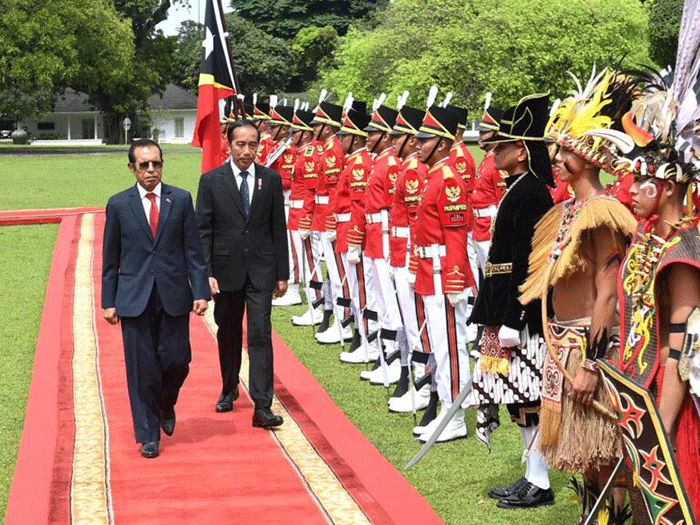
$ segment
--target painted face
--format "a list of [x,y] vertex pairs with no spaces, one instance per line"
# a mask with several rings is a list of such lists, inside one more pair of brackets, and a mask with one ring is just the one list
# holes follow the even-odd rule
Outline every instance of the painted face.
[[630,188],[634,213],[641,218],[645,219],[656,212],[658,194],[661,190],[662,181],[652,178],[640,180],[635,179],[635,181]]
[[571,182],[577,179],[585,167],[585,161],[580,157],[566,147],[560,146],[557,150],[553,160],[553,173],[561,182]]

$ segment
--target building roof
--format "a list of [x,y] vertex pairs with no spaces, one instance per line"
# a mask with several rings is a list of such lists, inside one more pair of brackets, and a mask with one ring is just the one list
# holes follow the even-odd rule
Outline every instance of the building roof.
[[189,109],[196,110],[197,106],[197,97],[188,91],[180,87],[173,84],[168,84],[162,95],[154,95],[149,98],[148,103],[149,108],[162,110],[173,109]]
[[[197,106],[197,97],[193,95],[188,91],[173,84],[168,84],[162,95],[154,95],[149,98],[148,103],[149,108],[157,110],[186,109],[196,110]],[[96,107],[89,103],[89,98],[86,94],[67,88],[63,94],[56,102],[54,108],[54,113],[76,113],[93,112],[98,111]]]

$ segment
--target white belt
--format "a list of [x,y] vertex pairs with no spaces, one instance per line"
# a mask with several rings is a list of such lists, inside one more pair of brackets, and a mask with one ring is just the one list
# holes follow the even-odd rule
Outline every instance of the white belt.
[[475,217],[480,218],[488,217],[493,218],[496,216],[497,210],[497,205],[491,205],[484,208],[476,209],[476,207],[473,211]]
[[315,198],[315,202],[316,204],[325,205],[329,204],[329,196],[320,196],[316,195]]
[[395,238],[404,238],[408,239],[410,235],[410,231],[409,227],[392,227],[392,236]]
[[335,214],[336,220],[338,222],[346,222],[350,221],[351,217],[351,213],[343,213],[339,214]]
[[442,257],[446,256],[446,249],[445,245],[440,245],[435,244],[428,246],[414,246],[414,254],[420,258],[432,258],[437,255],[437,256]]
[[382,215],[379,211],[378,213],[366,214],[365,215],[365,219],[367,224],[374,224],[381,223],[382,221]]
[[290,200],[289,203],[289,207],[292,209],[302,209],[304,204],[304,200]]

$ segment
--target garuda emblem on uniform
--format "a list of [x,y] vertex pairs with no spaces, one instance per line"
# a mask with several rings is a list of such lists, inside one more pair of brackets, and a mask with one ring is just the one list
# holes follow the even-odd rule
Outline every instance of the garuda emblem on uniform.
[[358,181],[363,179],[364,177],[364,171],[363,167],[358,169],[353,169],[352,172],[354,179]]
[[451,202],[456,202],[460,197],[461,193],[461,189],[458,185],[453,187],[447,187],[445,188],[445,192],[447,199]]
[[312,161],[308,162],[305,162],[305,169],[307,173],[310,173],[314,171],[314,169],[315,163]]
[[416,180],[407,180],[406,183],[406,192],[411,194],[416,193],[418,193],[418,181]]
[[389,178],[390,182],[395,183],[396,180],[398,176],[398,173],[396,172],[389,172]]
[[322,144],[317,146],[317,151],[319,155],[322,155],[324,151],[324,148]]
[[462,173],[466,171],[466,162],[463,161],[459,161],[455,163],[455,169],[460,173]]
[[284,156],[284,162],[288,164],[292,162],[293,160],[293,154],[289,153],[285,153]]
[[336,156],[334,155],[327,155],[326,158],[326,164],[329,168],[333,167],[336,161]]

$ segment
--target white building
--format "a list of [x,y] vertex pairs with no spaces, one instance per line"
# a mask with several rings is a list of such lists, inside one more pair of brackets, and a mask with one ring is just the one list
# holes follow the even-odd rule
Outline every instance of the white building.
[[[53,112],[46,114],[38,120],[28,119],[19,123],[20,128],[24,127],[34,138],[33,143],[47,143],[59,140],[69,141],[73,144],[101,144],[104,140],[104,119],[101,113],[88,102],[88,96],[68,88],[56,103]],[[177,86],[170,84],[162,95],[155,95],[149,98],[148,103],[152,119],[150,136],[162,143],[172,143],[187,144],[191,142],[196,120],[197,97]]]

